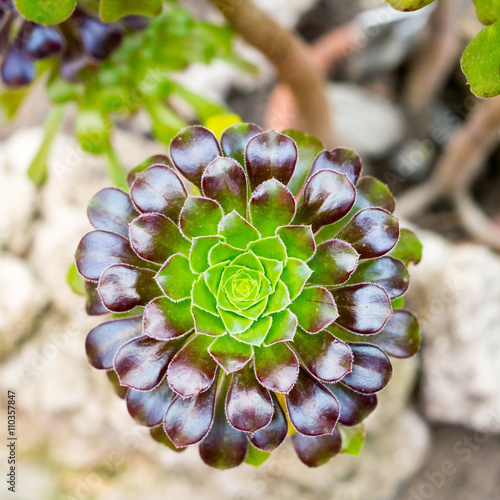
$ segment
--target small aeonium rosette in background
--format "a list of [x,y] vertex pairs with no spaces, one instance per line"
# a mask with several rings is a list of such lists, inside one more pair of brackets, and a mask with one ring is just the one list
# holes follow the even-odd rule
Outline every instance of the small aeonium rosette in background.
[[398,308],[410,281],[406,264],[419,261],[419,242],[411,231],[399,229],[398,219],[392,215],[395,201],[385,184],[369,176],[361,177],[361,160],[349,149],[322,150],[319,140],[297,131],[263,131],[253,124],[235,124],[222,134],[220,143],[208,129],[196,125],[179,132],[170,145],[170,159],[154,156],[129,174],[130,194],[112,188],[99,191],[89,203],[88,217],[96,230],[83,237],[76,252],[77,269],[87,281],[89,314],[120,313],[124,315],[93,328],[86,340],[88,359],[95,368],[116,372],[121,385],[127,387],[126,400],[129,412],[138,423],[150,427],[154,438],[177,450],[199,443],[200,456],[207,464],[221,469],[234,467],[245,461],[257,466],[289,436],[300,459],[308,466],[319,466],[347,447],[351,434],[376,407],[377,393],[387,385],[393,372],[388,355],[403,358],[417,353],[420,338],[417,320],[410,312]]

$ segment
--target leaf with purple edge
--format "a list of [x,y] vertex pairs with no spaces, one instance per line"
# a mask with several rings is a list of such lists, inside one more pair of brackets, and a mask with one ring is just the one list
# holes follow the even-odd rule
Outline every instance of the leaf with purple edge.
[[221,139],[221,143],[225,156],[235,159],[242,167],[245,167],[245,151],[249,140],[263,132],[261,128],[254,124],[250,123],[238,123],[226,129],[222,134]]
[[250,345],[240,342],[228,335],[220,336],[209,346],[209,352],[215,360],[227,374],[241,369],[250,361],[253,355],[253,351]]
[[105,314],[110,312],[104,305],[100,296],[98,292],[98,283],[89,281],[85,281],[85,288],[86,302],[85,307],[88,315],[100,315]]
[[309,279],[309,283],[328,286],[338,285],[347,281],[351,275],[356,269],[358,263],[359,255],[350,244],[344,241],[335,239],[324,242],[317,246],[315,256],[307,263],[313,272]]
[[404,294],[408,288],[410,277],[406,266],[400,261],[388,256],[385,256],[377,259],[365,261],[360,264],[347,282],[346,284],[373,283],[383,287],[387,292],[391,300]]
[[378,400],[376,394],[361,394],[350,389],[341,383],[337,383],[333,384],[326,384],[326,386],[336,397],[339,402],[341,410],[340,411],[339,423],[340,423],[346,426],[355,426],[359,424],[375,410]]
[[362,169],[362,163],[360,158],[354,150],[343,148],[336,148],[330,151],[322,151],[316,158],[312,167],[312,174],[321,170],[332,170],[342,174],[346,174],[352,184],[356,185]]
[[338,316],[337,308],[334,300],[330,292],[321,287],[313,287],[303,289],[299,296],[296,298],[289,308],[297,317],[299,325],[305,330],[310,333],[316,333],[323,329],[332,323]]
[[281,280],[285,285],[289,291],[290,299],[293,300],[299,295],[312,273],[311,269],[304,262],[294,258],[288,258],[287,263],[280,277]]
[[272,323],[270,328],[263,343],[264,346],[269,346],[277,342],[292,341],[294,337],[297,327],[297,316],[287,309],[284,310],[272,315]]
[[147,336],[142,336],[132,340],[120,348],[117,353],[114,360],[114,367],[121,384],[137,390],[150,390],[157,386],[164,377],[170,362],[184,342],[184,339],[168,342],[155,340]]
[[400,230],[400,236],[397,243],[390,253],[391,256],[402,261],[407,265],[411,264],[418,264],[422,257],[422,245],[418,238],[413,231],[404,228]]
[[251,197],[249,205],[252,223],[255,228],[261,233],[262,237],[274,236],[277,228],[289,224],[295,213],[295,201],[291,192],[285,186],[275,179],[266,180],[256,188]]
[[342,218],[350,211],[355,201],[356,191],[354,185],[350,182],[346,176],[330,170],[322,170],[313,175],[308,181],[304,190],[303,202],[298,208],[293,223],[295,225],[311,225],[314,233],[323,226],[334,223]]
[[399,223],[398,219],[388,212],[379,208],[368,208],[361,211],[337,234],[337,238],[341,239],[350,243],[359,254],[361,259],[365,259],[379,257],[390,251],[395,245],[399,237]]
[[242,217],[246,217],[247,203],[247,179],[243,167],[231,158],[225,158],[219,157],[214,160],[208,165],[203,174],[202,181],[202,185],[203,193],[208,197],[218,202],[226,215],[234,211],[238,212]]
[[203,173],[208,164],[222,154],[218,141],[212,132],[205,127],[197,126],[192,126],[183,130],[175,136],[170,145],[170,156],[174,164],[181,173],[191,182],[201,189],[201,181]]
[[151,437],[157,442],[166,446],[173,451],[178,453],[183,452],[187,448],[176,448],[175,446],[168,437],[165,432],[163,425],[161,425],[150,429]]
[[342,379],[342,383],[353,390],[365,394],[373,394],[383,389],[388,383],[392,376],[392,366],[390,361],[386,354],[379,348],[373,345],[360,343],[350,343],[349,345],[353,353],[353,359],[352,372],[348,374]]
[[318,436],[328,434],[332,434],[338,419],[340,410],[338,401],[326,387],[302,369],[299,373],[296,383],[290,391],[285,397],[287,406],[288,414],[292,423],[296,430],[302,434],[309,436]]
[[92,329],[87,336],[85,345],[88,361],[95,368],[109,370],[113,368],[113,360],[118,350],[129,341],[142,335],[142,316],[108,321],[100,324]]
[[287,257],[286,249],[283,243],[279,237],[275,236],[261,239],[253,242],[248,245],[248,250],[252,251],[256,255],[263,258],[277,260],[282,262],[286,261]]
[[144,323],[143,330],[146,335],[159,340],[169,340],[184,336],[194,328],[194,322],[191,313],[191,305],[189,299],[176,302],[165,296],[162,296],[150,302],[146,307],[144,313]]
[[145,305],[156,297],[162,295],[162,291],[154,280],[155,273],[150,270],[127,265],[114,265],[107,268],[102,274],[99,282],[99,286],[98,290],[103,303],[110,311],[117,312],[125,312],[130,310],[137,306]]
[[190,398],[183,398],[177,395],[166,411],[164,421],[164,428],[168,436],[172,441],[176,447],[185,447],[199,442],[207,435],[213,422],[215,407],[217,384],[215,381],[208,390]]
[[327,463],[336,455],[340,452],[342,445],[342,440],[338,429],[334,429],[332,434],[317,436],[308,436],[297,433],[292,436],[292,442],[295,450],[300,460],[309,467],[318,467]]
[[253,322],[252,322],[250,326],[242,332],[236,332],[234,333],[230,331],[234,338],[241,342],[244,342],[256,346],[260,346],[264,340],[270,328],[272,320],[271,317],[263,317]]
[[279,312],[286,308],[291,302],[290,295],[288,289],[282,281],[278,280],[275,291],[270,295],[267,305],[262,315],[265,316]]
[[284,226],[277,229],[277,234],[285,245],[288,257],[292,257],[303,261],[307,261],[314,255],[316,246],[315,244],[314,237],[311,226]]
[[374,284],[359,284],[355,285],[345,286],[331,291],[338,308],[339,316],[336,322],[341,326],[356,333],[363,334],[372,334],[381,330],[393,313],[389,297],[384,288]]
[[87,212],[88,217],[94,228],[117,233],[127,238],[129,233],[128,227],[130,222],[139,215],[132,203],[128,194],[116,188],[105,188],[92,197],[88,205]]
[[314,335],[311,335],[298,328],[293,341],[292,347],[310,373],[319,379],[326,382],[337,382],[351,371],[353,358],[351,350],[347,344],[333,337],[331,334],[324,330]]
[[258,381],[265,387],[271,391],[282,393],[288,393],[295,383],[299,369],[299,364],[295,355],[284,342],[280,342],[264,347],[254,347],[254,358],[255,370]]
[[210,290],[207,285],[203,276],[199,276],[195,282],[192,288],[192,304],[214,315],[218,315],[217,302],[215,297]]
[[228,420],[233,427],[244,432],[253,433],[269,424],[274,414],[274,410],[271,397],[268,390],[258,383],[251,365],[247,364],[239,371],[233,373],[226,399],[226,413]]
[[249,243],[260,238],[260,235],[256,229],[252,226],[236,212],[232,212],[223,218],[219,225],[219,235],[225,237],[227,244],[240,249],[245,249]]
[[218,243],[222,241],[222,237],[216,236],[209,236],[205,237],[201,237],[193,239],[189,257],[190,266],[193,271],[197,273],[202,273],[210,267],[209,258],[209,254],[212,248]]
[[224,335],[226,332],[226,328],[219,316],[215,316],[204,310],[193,305],[192,309],[192,313],[195,324],[195,328],[197,333],[211,336],[215,336]]
[[214,338],[204,335],[194,334],[176,355],[173,359],[169,366],[167,375],[170,386],[174,391],[183,397],[189,397],[194,396],[208,389],[213,382],[217,371],[217,364],[207,351]]
[[274,409],[274,414],[269,424],[265,427],[248,436],[251,443],[258,449],[269,452],[273,451],[286,439],[288,432],[288,424],[286,416],[276,396],[272,393],[271,393]]
[[[208,258],[210,266],[214,266],[222,262],[231,261],[240,255],[245,251],[243,250],[232,246],[220,241],[210,250]],[[222,240],[222,236],[218,237]]]
[[223,217],[222,208],[217,202],[208,198],[189,196],[180,214],[180,227],[183,233],[189,238],[213,235],[217,233],[218,226]]
[[197,276],[191,270],[188,258],[180,254],[173,254],[167,261],[161,269],[157,272],[155,279],[166,295],[173,300],[178,301],[190,297],[192,285]]
[[298,156],[298,152],[297,147],[294,141],[288,137],[273,130],[269,130],[254,137],[247,143],[245,159],[247,171],[252,191],[265,181],[274,178],[286,186],[293,175]]
[[178,221],[179,215],[187,197],[187,193],[183,183],[173,169],[160,165],[155,165],[138,175],[131,187],[131,198],[138,210],[143,213],[160,213],[173,220]]
[[155,155],[148,158],[140,164],[132,169],[127,176],[127,182],[129,187],[131,187],[139,174],[143,172],[149,168],[154,165],[160,165],[165,166],[172,167],[170,160],[164,155],[158,154],[160,155]]

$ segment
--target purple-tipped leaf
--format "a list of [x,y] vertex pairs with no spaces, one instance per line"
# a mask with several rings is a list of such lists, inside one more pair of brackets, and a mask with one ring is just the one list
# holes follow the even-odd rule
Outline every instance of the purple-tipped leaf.
[[264,451],[272,452],[284,441],[288,433],[288,424],[285,413],[275,395],[271,393],[274,409],[274,413],[270,423],[268,425],[249,436],[250,442],[257,448]]
[[369,415],[373,412],[377,405],[377,396],[374,394],[361,394],[350,389],[341,383],[327,385],[328,389],[333,393],[339,402],[340,406],[340,413],[339,422],[346,426],[354,426],[359,424]]
[[212,235],[217,234],[218,226],[223,217],[222,207],[217,202],[208,198],[190,196],[186,201],[180,215],[180,227],[182,231],[188,238],[192,238]]
[[193,283],[198,276],[192,272],[190,266],[189,259],[183,255],[179,254],[173,254],[167,261],[161,269],[157,272],[155,279],[166,295],[173,300],[177,301],[190,297]]
[[156,298],[146,306],[144,313],[144,323],[143,332],[147,335],[158,340],[171,340],[183,336],[194,328],[194,322],[191,313],[191,304],[189,299],[177,302],[173,301],[166,296]]
[[314,436],[307,436],[297,433],[292,436],[292,443],[299,458],[303,463],[309,467],[318,467],[327,463],[336,455],[340,452],[342,445],[342,440],[338,429],[335,429],[331,435]]
[[109,311],[104,305],[98,292],[98,283],[89,281],[85,281],[86,306],[85,306],[87,314],[92,316],[95,315],[100,315],[108,313]]
[[357,182],[362,169],[362,163],[360,157],[352,150],[344,148],[337,148],[330,151],[322,151],[316,158],[313,165],[312,170],[313,173],[323,170],[332,170],[342,174],[346,174],[351,183],[355,185]]
[[219,226],[219,234],[226,238],[227,244],[237,248],[244,249],[251,242],[260,238],[260,235],[256,229],[252,226],[236,212],[232,212],[223,218]]
[[158,154],[160,155],[155,155],[148,158],[140,164],[132,169],[127,176],[127,183],[130,188],[137,178],[139,174],[140,174],[149,168],[155,165],[163,166],[167,166],[173,169],[173,166],[168,158],[164,155]]
[[218,338],[209,346],[209,351],[215,360],[227,374],[240,370],[249,362],[253,354],[252,346],[238,341],[228,335],[224,335]]
[[277,234],[283,242],[286,248],[288,257],[296,258],[303,261],[307,261],[314,255],[316,247],[311,226],[284,226],[277,229]]
[[281,393],[288,393],[295,383],[298,375],[299,368],[299,364],[295,355],[284,342],[279,342],[266,347],[254,347],[254,356],[255,370],[258,381],[269,390]]
[[310,288],[305,288],[288,308],[297,316],[299,326],[309,333],[316,333],[330,325],[338,316],[337,308],[331,293],[322,287],[314,287]]
[[262,129],[256,125],[251,123],[238,123],[228,128],[222,133],[221,140],[221,145],[224,152],[225,156],[235,159],[241,166],[245,167],[245,151],[249,140],[257,135],[262,134]]

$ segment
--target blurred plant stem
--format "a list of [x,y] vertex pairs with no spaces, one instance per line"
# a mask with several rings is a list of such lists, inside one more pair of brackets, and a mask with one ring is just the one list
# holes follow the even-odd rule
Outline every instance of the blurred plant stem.
[[113,147],[109,145],[106,150],[105,154],[107,159],[107,170],[108,176],[116,187],[125,191],[128,192],[129,188],[126,180],[127,174],[125,169],[119,159]]
[[212,0],[226,18],[230,26],[248,42],[262,52],[274,66],[282,83],[288,85],[293,93],[301,119],[301,125],[304,131],[316,135],[326,144],[330,144],[332,140],[330,109],[326,92],[326,77],[323,71],[311,57],[308,48],[295,34],[279,25],[254,5],[251,0]]

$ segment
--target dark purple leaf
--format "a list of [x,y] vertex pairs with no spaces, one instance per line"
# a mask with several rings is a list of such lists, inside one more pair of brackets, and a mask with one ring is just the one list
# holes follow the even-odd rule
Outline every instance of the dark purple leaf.
[[85,347],[89,363],[95,368],[99,369],[112,370],[114,358],[118,350],[129,341],[142,335],[142,316],[114,320],[102,323],[91,330],[86,339]]
[[292,423],[298,432],[310,436],[317,436],[332,433],[339,416],[339,405],[337,400],[330,391],[327,390],[324,385],[315,379],[304,370],[300,370],[297,381],[289,393],[285,396],[289,416]]
[[245,167],[245,151],[249,140],[262,132],[262,130],[257,125],[250,123],[238,123],[228,128],[222,133],[221,140],[222,148],[225,156],[235,159],[241,166]]
[[96,229],[118,233],[127,238],[129,234],[129,223],[136,218],[138,214],[129,197],[125,192],[115,188],[107,188],[100,191],[90,200],[87,211],[88,217],[91,223]]
[[318,467],[325,464],[341,451],[342,443],[341,437],[337,428],[331,435],[313,436],[307,436],[297,433],[292,436],[292,443],[299,458],[303,463],[309,467]]
[[100,315],[105,314],[110,312],[104,305],[98,292],[98,283],[89,281],[85,281],[86,307],[86,311],[88,315]]
[[254,352],[255,370],[258,381],[269,390],[281,393],[288,393],[294,385],[298,375],[299,368],[299,364],[295,355],[284,342],[279,342],[266,347],[254,347]]
[[353,353],[353,363],[352,372],[345,376],[342,381],[346,386],[354,390],[363,394],[373,394],[383,389],[388,383],[392,376],[392,367],[389,359],[385,353],[379,348],[373,345],[358,343],[350,343],[349,345]]
[[211,131],[206,128],[199,126],[192,126],[183,130],[175,136],[170,145],[170,156],[174,164],[183,175],[201,189],[201,181],[203,173],[208,164],[222,154],[218,141]]
[[177,302],[173,301],[167,297],[163,296],[151,301],[146,307],[144,313],[144,334],[149,336],[158,340],[171,340],[183,336],[194,328],[194,322],[191,313],[191,301],[188,299]]
[[246,150],[246,167],[252,191],[263,182],[272,178],[276,179],[286,186],[293,175],[298,156],[298,152],[297,147],[293,140],[288,137],[273,130],[271,130],[255,136],[248,142]]
[[177,395],[166,411],[164,425],[165,431],[176,447],[185,447],[196,443],[202,440],[207,434],[212,424],[214,415],[217,384],[215,381],[209,389],[193,397],[185,398]]
[[356,191],[354,185],[350,182],[346,176],[330,170],[324,170],[318,172],[311,177],[307,183],[304,190],[303,202],[298,208],[293,223],[300,225],[311,225],[315,232],[323,226],[334,223],[346,215],[351,209],[355,201]]
[[116,354],[114,361],[115,370],[119,377],[121,384],[138,390],[150,390],[157,386],[164,377],[170,362],[181,346],[184,340],[182,339],[166,342],[162,341],[158,341],[147,336],[142,336],[129,342],[121,347]]
[[313,164],[312,173],[322,170],[332,170],[342,174],[346,174],[351,183],[355,185],[358,179],[362,169],[362,163],[360,157],[353,150],[342,148],[337,148],[330,151],[322,151],[316,158]]
[[359,212],[337,235],[337,237],[350,243],[359,254],[362,259],[379,257],[390,251],[394,246],[398,240],[399,234],[399,223],[398,219],[388,212],[379,208],[368,208]]
[[339,316],[336,322],[341,326],[356,333],[363,334],[372,334],[381,330],[393,313],[389,297],[387,293],[382,287],[372,284],[359,284],[339,288],[332,291],[339,312]]
[[160,213],[177,222],[181,210],[187,197],[187,193],[182,182],[173,169],[163,165],[154,165],[138,175],[131,187],[131,196],[132,200],[140,212],[145,213]]
[[357,195],[355,207],[359,210],[370,207],[377,207],[382,208],[391,213],[395,210],[395,201],[393,196],[388,187],[376,178],[369,176],[365,176],[360,178],[357,185]]
[[335,384],[327,384],[328,389],[335,395],[340,405],[340,413],[339,422],[344,425],[349,426],[354,426],[359,424],[369,415],[373,412],[377,405],[377,396],[374,394],[361,394],[350,389],[341,383],[337,383]]
[[223,335],[214,340],[209,349],[210,354],[226,373],[231,373],[242,369],[251,359],[253,355],[253,351],[251,346],[242,342],[240,342],[229,335]]
[[166,446],[173,451],[178,453],[183,452],[187,448],[176,448],[175,446],[168,437],[165,432],[163,425],[161,425],[150,429],[150,433],[153,439],[157,442],[162,444]]
[[132,169],[127,176],[127,182],[130,188],[138,176],[140,174],[146,170],[154,165],[167,166],[173,168],[173,166],[167,156],[158,154],[160,155],[155,155],[148,158],[140,164]]
[[253,434],[249,435],[249,439],[252,444],[259,449],[270,452],[275,450],[285,439],[288,433],[288,425],[285,413],[275,395],[271,393],[274,409],[274,413],[270,423],[262,429],[260,429]]
[[231,383],[227,394],[226,403],[226,413],[228,420],[232,426],[239,430],[246,432],[253,433],[269,424],[273,416],[274,412],[273,404],[268,390],[257,382],[252,365],[248,364],[238,371],[233,373]]

